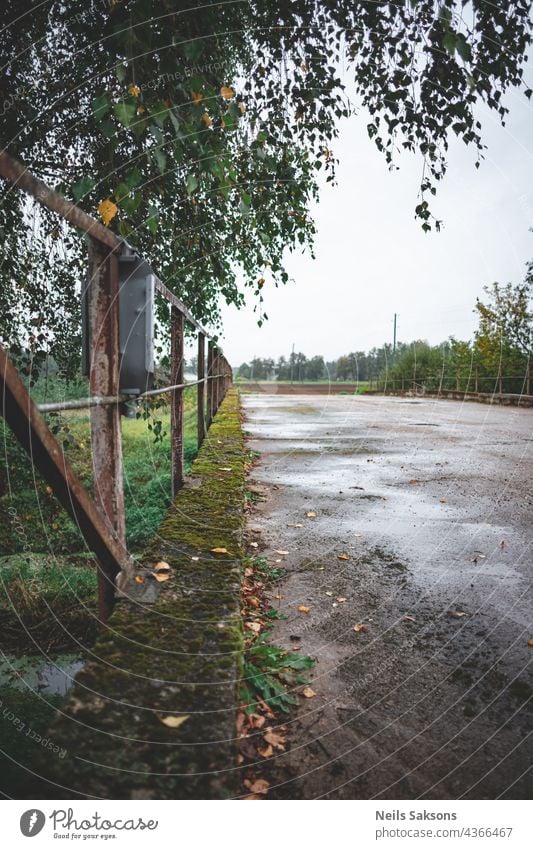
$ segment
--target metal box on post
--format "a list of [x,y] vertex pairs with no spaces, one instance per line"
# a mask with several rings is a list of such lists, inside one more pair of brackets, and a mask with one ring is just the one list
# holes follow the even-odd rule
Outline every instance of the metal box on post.
[[[154,316],[155,276],[149,264],[138,256],[125,241],[118,260],[119,278],[119,345],[120,357],[119,380],[119,394],[137,396],[153,387],[155,366],[154,361]],[[88,318],[88,288],[86,287],[82,296],[82,371],[87,376],[90,372],[90,338]]]
[[126,244],[119,258],[119,318],[120,352],[121,356],[119,390],[121,394],[137,395],[152,388],[154,379],[154,312],[155,276],[149,264],[139,256]]

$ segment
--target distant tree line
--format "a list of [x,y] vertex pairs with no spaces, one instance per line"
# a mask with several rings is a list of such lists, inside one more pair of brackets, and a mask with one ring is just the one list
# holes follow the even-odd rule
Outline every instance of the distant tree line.
[[439,345],[431,345],[423,339],[408,343],[398,342],[395,349],[388,343],[367,352],[355,351],[339,357],[336,361],[326,362],[323,356],[306,357],[303,353],[292,353],[287,357],[282,356],[276,361],[272,358],[255,358],[239,367],[238,376],[247,380],[310,381],[347,381],[369,385],[374,389],[434,390],[447,389],[466,391],[524,393],[531,394],[533,388],[531,363],[533,350],[533,262],[529,262],[523,283],[516,285],[495,283],[484,289],[484,301],[477,299],[475,308],[478,318],[478,326],[471,341],[462,341],[451,337]]

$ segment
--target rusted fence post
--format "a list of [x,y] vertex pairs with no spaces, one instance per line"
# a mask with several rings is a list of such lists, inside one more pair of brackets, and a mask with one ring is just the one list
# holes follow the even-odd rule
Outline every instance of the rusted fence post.
[[[183,389],[173,389],[171,393],[171,440],[172,462],[172,498],[174,498],[179,490],[183,486],[184,474],[184,432],[183,409]],[[180,310],[172,305],[171,310],[171,385],[183,384],[184,375],[184,317]]]
[[[90,394],[100,396],[119,396],[119,284],[117,256],[107,247],[95,239],[89,238],[89,268],[87,297],[88,347]],[[93,407],[90,414],[95,503],[110,531],[121,545],[125,547],[125,526],[122,463],[122,446],[120,413],[118,404]],[[98,595],[100,620],[105,621],[112,610],[115,594],[116,565],[109,560],[100,564],[98,575]]]
[[214,414],[214,384],[215,382],[213,378],[214,372],[214,344],[210,339],[208,345],[208,370],[207,393],[207,428],[210,427]]
[[205,336],[202,332],[198,332],[197,368],[197,378],[199,382],[197,388],[197,442],[199,450],[204,440],[206,429],[205,404],[205,370]]
[[219,375],[221,366],[221,359],[220,352],[218,346],[215,346],[214,351],[214,362],[213,369],[215,377],[214,382],[214,411],[215,415],[218,410],[220,402],[220,379]]

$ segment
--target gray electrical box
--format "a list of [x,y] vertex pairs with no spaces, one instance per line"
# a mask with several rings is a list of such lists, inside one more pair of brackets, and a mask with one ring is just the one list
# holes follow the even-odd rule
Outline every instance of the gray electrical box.
[[137,395],[152,388],[154,377],[154,316],[155,276],[148,263],[137,255],[126,243],[119,258],[119,326],[121,359],[119,389],[121,394]]
[[[148,263],[139,257],[125,241],[118,261],[119,269],[119,334],[120,360],[119,393],[133,396],[138,395],[152,388],[154,380],[154,302],[156,277]],[[90,370],[89,355],[90,348],[87,301],[87,288],[85,287],[82,297],[82,355],[83,373],[88,375]]]

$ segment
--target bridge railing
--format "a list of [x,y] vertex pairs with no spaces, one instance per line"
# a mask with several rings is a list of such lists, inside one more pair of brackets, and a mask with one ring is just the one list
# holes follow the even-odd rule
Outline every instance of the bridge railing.
[[[0,344],[0,412],[60,502],[80,529],[87,545],[95,554],[99,563],[98,578],[99,617],[105,622],[113,607],[117,585],[126,586],[138,569],[126,547],[121,426],[121,405],[125,402],[168,393],[170,399],[172,478],[172,498],[184,483],[184,419],[183,394],[186,387],[197,386],[198,448],[202,444],[209,426],[233,379],[231,367],[216,342],[193,316],[185,305],[156,277],[154,292],[168,302],[170,309],[170,385],[132,395],[120,393],[119,258],[126,246],[114,233],[32,175],[23,165],[3,151],[0,155],[0,173],[16,190],[21,190],[86,234],[88,242],[88,278],[86,298],[86,318],[88,349],[89,398],[38,405],[32,400],[5,347]],[[90,409],[94,489],[92,498],[74,472],[42,415],[57,410]],[[197,337],[197,380],[189,382],[184,381],[184,352],[186,323]]]

